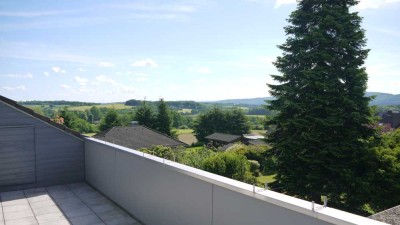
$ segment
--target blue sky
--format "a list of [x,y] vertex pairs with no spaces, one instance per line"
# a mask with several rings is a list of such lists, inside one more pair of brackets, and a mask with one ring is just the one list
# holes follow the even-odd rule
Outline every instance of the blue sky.
[[[67,0],[1,0],[0,5],[0,94],[15,100],[68,100],[102,102],[125,101],[129,99],[141,99],[156,100],[162,97],[168,100],[214,100],[232,98],[264,97],[269,95],[266,83],[271,83],[270,74],[278,74],[272,63],[281,53],[276,46],[285,42],[284,26],[289,15],[296,7],[296,0],[197,0],[187,1],[169,0],[102,1],[86,0],[75,1]],[[366,65],[369,76],[368,91],[373,91],[400,94],[400,71],[397,66],[400,60],[400,0],[362,0],[356,9],[364,19],[363,26],[367,31],[368,46],[371,50]]]

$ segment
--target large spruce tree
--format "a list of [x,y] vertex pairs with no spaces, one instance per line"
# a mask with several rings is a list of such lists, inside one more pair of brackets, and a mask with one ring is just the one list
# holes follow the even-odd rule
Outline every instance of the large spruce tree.
[[268,84],[271,94],[277,98],[270,102],[269,109],[279,112],[269,123],[276,126],[276,130],[268,137],[278,157],[277,172],[278,185],[286,193],[310,200],[320,202],[321,195],[327,195],[331,205],[356,212],[366,202],[371,189],[369,184],[370,168],[369,151],[365,141],[373,132],[368,126],[370,116],[369,105],[370,98],[364,96],[367,84],[367,75],[363,66],[369,50],[365,49],[366,41],[364,31],[361,27],[362,20],[356,12],[350,12],[349,8],[356,5],[359,1],[351,0],[300,0],[296,10],[292,12],[288,20],[289,24],[285,29],[287,36],[286,42],[278,47],[284,52],[274,63],[281,75],[272,75],[277,84]]

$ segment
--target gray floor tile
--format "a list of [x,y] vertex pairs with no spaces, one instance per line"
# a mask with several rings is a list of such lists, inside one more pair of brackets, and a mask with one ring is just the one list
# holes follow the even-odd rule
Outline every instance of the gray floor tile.
[[63,210],[63,212],[66,216],[68,219],[73,218],[83,216],[94,214],[92,210],[85,206],[81,206],[83,207],[74,208]]
[[4,206],[3,209],[4,213],[14,212],[17,211],[30,210],[31,208],[29,204],[22,204],[18,205],[12,205]]
[[88,215],[79,217],[71,218],[70,220],[73,225],[86,225],[101,224],[102,222],[96,215],[92,214],[93,215]]
[[2,192],[1,191],[0,196],[2,200],[2,202],[18,199],[25,198],[24,192],[22,191],[12,191],[8,192]]
[[96,214],[100,214],[104,213],[108,211],[115,210],[117,208],[118,208],[115,204],[111,203],[109,204],[102,204],[91,207],[91,208]]
[[51,193],[51,192],[55,193],[56,192],[69,191],[69,187],[66,185],[58,185],[54,186],[46,187],[47,192]]
[[82,202],[82,200],[76,196],[75,196],[68,198],[54,199],[54,201],[58,204],[69,204],[73,203]]
[[73,198],[77,196],[71,191],[62,191],[58,192],[58,191],[56,192],[52,192],[54,193],[49,192],[50,196],[54,199],[56,200],[60,199]]
[[42,187],[43,188],[38,188],[28,189],[24,190],[24,193],[26,197],[28,197],[35,196],[35,195],[47,193],[46,189]]
[[[65,225],[130,225],[140,225],[139,223],[107,198],[85,183],[77,183],[75,184],[63,185],[41,188],[28,189],[23,191],[6,192],[0,193],[4,201],[0,206],[0,225]],[[7,223],[1,219],[5,216]]]
[[27,198],[30,203],[44,201],[48,200],[52,200],[50,196],[46,193],[44,193],[44,194],[32,196]]
[[7,221],[18,219],[29,217],[33,217],[34,215],[31,209],[26,209],[28,210],[24,210],[16,211],[12,212],[4,213],[4,218],[7,223],[9,222]]
[[39,208],[53,206],[55,205],[55,202],[52,200],[44,200],[46,201],[34,202],[30,203],[30,206],[33,208]]
[[71,225],[68,220],[58,220],[60,221],[56,221],[50,222],[41,223],[38,225]]
[[7,206],[16,205],[20,205],[29,204],[27,200],[24,198],[20,198],[22,199],[9,200],[3,201],[2,204],[3,207]]
[[61,212],[61,210],[55,205],[51,206],[36,208],[32,208],[33,212],[35,215],[36,216],[42,215],[55,213],[57,212]]
[[37,215],[36,218],[39,223],[39,224],[44,223],[60,221],[66,220],[65,216],[60,212],[56,212],[56,213],[40,215]]
[[14,219],[16,220],[7,221],[7,224],[5,225],[38,225],[38,223],[35,217],[26,217],[28,218]]

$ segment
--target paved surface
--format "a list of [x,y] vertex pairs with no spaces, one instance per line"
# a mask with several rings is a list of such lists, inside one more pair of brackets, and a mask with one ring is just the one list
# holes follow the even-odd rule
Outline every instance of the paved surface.
[[77,183],[75,184],[62,185],[43,188],[28,189],[22,191],[0,192],[0,225],[94,225],[141,225],[134,219],[108,199],[96,191],[85,183]]

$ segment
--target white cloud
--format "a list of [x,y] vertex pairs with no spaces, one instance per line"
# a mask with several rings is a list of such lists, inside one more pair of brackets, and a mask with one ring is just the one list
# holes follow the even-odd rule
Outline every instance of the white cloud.
[[2,76],[4,76],[14,78],[31,78],[29,79],[33,78],[33,75],[31,73],[28,73],[24,74],[7,74]]
[[296,4],[296,0],[276,0],[274,7],[274,8],[278,8],[284,5],[295,4]]
[[57,73],[66,74],[66,70],[63,69],[59,67],[55,66],[51,68],[54,73]]
[[205,74],[207,74],[211,73],[211,70],[210,69],[206,67],[201,67],[203,68],[199,68],[198,67],[197,72]]
[[61,68],[59,67],[52,67],[52,71],[56,73],[59,73],[61,70]]
[[96,77],[96,81],[100,83],[107,83],[115,86],[115,85],[119,84],[111,78],[108,77],[104,75],[100,75]]
[[44,72],[44,74],[47,78],[49,75],[49,73],[48,72]]
[[361,0],[357,6],[355,6],[356,11],[357,10],[373,9],[377,9],[393,3],[399,3],[400,1],[400,0]]
[[115,65],[113,63],[109,62],[102,62],[98,63],[98,66],[101,67],[114,67]]
[[86,70],[82,68],[78,68],[77,70],[81,72],[87,71]]
[[158,67],[158,65],[154,60],[150,59],[143,59],[145,60],[140,60],[135,62],[131,64],[131,66],[136,67]]
[[69,85],[63,84],[61,85],[60,86],[60,87],[67,90],[71,88]]
[[74,77],[75,81],[76,81],[80,84],[79,85],[83,86],[87,84],[88,83],[88,79],[77,76]]
[[5,90],[10,91],[25,91],[26,89],[27,88],[23,85],[21,85],[13,87],[7,86],[1,87]]

